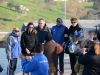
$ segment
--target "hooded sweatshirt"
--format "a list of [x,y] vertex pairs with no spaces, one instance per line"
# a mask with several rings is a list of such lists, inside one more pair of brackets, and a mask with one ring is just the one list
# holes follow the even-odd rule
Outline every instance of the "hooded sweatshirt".
[[20,41],[19,40],[19,36],[13,33],[11,33],[7,39],[6,44],[6,49],[7,59],[9,57],[14,58],[18,58],[21,52]]

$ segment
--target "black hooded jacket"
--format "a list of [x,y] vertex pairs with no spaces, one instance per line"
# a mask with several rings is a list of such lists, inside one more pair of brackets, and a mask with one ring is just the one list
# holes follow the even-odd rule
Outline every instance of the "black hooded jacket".
[[39,28],[39,26],[35,28],[37,32],[38,41],[39,43],[43,43],[48,32],[51,33],[51,30],[47,27],[46,23],[44,27],[42,30]]
[[79,56],[78,61],[79,63],[84,65],[83,74],[81,75],[100,75],[100,54],[98,55],[95,54],[94,49],[92,46],[88,53],[84,55],[82,54]]
[[26,30],[24,33],[23,31],[21,38],[21,42],[22,54],[24,55],[30,55],[32,54],[27,54],[26,49],[26,48],[29,49],[31,53],[34,52],[34,48],[37,43],[38,43],[37,36],[34,32],[34,34],[32,33],[28,33]]

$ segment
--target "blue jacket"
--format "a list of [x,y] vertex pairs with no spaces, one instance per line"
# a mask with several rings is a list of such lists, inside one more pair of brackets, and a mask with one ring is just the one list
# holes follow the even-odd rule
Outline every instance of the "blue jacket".
[[23,70],[25,73],[31,72],[31,75],[50,75],[49,67],[47,58],[46,57],[44,54],[36,54],[34,58],[30,61],[25,60],[25,59],[21,61]]
[[19,36],[13,33],[11,33],[7,39],[6,44],[6,51],[7,57],[16,58],[18,58],[21,52],[20,41],[19,40]]
[[53,26],[51,30],[53,36],[53,40],[57,43],[61,45],[62,45],[63,42],[65,42],[64,35],[65,33],[64,32],[66,27],[63,25],[59,26],[55,25],[57,26]]

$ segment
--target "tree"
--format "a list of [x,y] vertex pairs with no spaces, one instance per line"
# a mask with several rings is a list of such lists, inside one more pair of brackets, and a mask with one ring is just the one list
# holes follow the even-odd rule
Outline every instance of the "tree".
[[81,18],[82,17],[85,15],[86,15],[87,11],[82,4],[83,3],[71,2],[71,4],[67,6],[67,12],[71,14],[72,14],[73,17]]
[[93,8],[96,10],[100,10],[100,0],[94,0]]
[[0,0],[0,4],[1,3],[5,0]]

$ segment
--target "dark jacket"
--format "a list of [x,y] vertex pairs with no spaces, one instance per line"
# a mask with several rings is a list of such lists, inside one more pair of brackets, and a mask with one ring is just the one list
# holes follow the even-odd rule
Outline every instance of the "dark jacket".
[[22,54],[24,55],[30,55],[32,54],[27,54],[26,49],[26,48],[30,50],[31,53],[34,52],[34,48],[37,43],[38,43],[37,36],[34,32],[34,35],[33,33],[29,33],[25,31],[24,33],[23,31],[21,38],[21,42]]
[[58,26],[56,25],[54,26],[53,26],[51,31],[53,36],[53,40],[57,43],[61,45],[62,45],[64,41],[65,42],[69,39],[65,39],[64,35],[67,34],[68,34],[68,28],[66,26],[62,25]]
[[57,59],[56,48],[56,44],[51,41],[47,42],[44,44],[44,54],[47,58],[49,63],[50,71],[50,73],[53,73],[57,71]]
[[71,34],[75,34],[74,33],[76,30],[79,31],[83,28],[80,28],[78,24],[74,27],[71,25],[69,28],[69,35]]
[[2,66],[0,64],[0,72],[4,71],[3,70]]
[[94,48],[92,47],[87,54],[83,55],[82,53],[79,57],[78,60],[79,63],[84,65],[84,67],[83,74],[81,75],[100,75],[100,55],[96,55],[94,51]]
[[50,32],[51,33],[50,29],[48,28],[46,24],[45,25],[44,27],[41,31],[39,27],[39,26],[35,28],[37,32],[38,41],[39,43],[43,43],[45,39],[47,33]]

